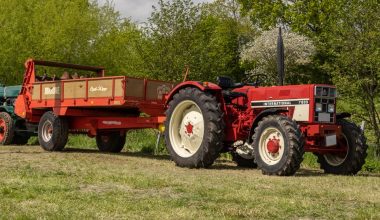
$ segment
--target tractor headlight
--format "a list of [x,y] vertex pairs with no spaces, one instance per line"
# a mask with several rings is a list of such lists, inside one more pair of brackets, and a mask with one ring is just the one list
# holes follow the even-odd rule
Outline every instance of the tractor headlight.
[[318,112],[322,112],[322,104],[320,103],[316,103],[315,107],[315,111]]
[[328,112],[330,113],[334,113],[335,109],[335,105],[333,104],[328,104]]

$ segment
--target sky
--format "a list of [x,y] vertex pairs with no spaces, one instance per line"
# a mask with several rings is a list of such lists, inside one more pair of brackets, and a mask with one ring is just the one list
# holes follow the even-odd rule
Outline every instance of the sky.
[[[140,22],[145,22],[146,20],[150,15],[152,11],[152,5],[156,4],[158,0],[113,0],[113,1],[115,5],[115,9],[119,11],[123,17],[127,18],[131,18],[133,21]],[[214,0],[193,0],[194,3],[211,2]],[[99,4],[103,4],[108,0],[98,0]]]

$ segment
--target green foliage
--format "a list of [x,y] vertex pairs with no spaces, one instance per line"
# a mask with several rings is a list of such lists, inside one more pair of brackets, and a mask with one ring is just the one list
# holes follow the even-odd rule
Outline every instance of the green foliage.
[[308,168],[312,168],[319,169],[320,167],[319,163],[317,161],[317,155],[316,157],[313,153],[307,152],[304,155],[304,159],[302,163],[302,167]]
[[179,81],[183,80],[183,72],[185,65],[190,67],[190,73],[189,78],[195,80],[209,80],[214,81],[216,76],[221,75],[235,76],[237,78],[242,78],[244,72],[241,68],[239,62],[239,45],[244,32],[243,23],[229,14],[235,9],[228,4],[229,1],[222,1],[209,5],[203,5],[195,4],[190,0],[177,0],[170,2],[165,2],[161,0],[158,3],[158,8],[155,8],[145,28],[146,46],[142,56],[148,68],[152,74],[151,77],[168,80]]
[[168,154],[166,149],[164,137],[161,137],[160,142],[157,149],[156,148],[157,134],[158,136],[157,130],[149,129],[143,129],[141,130],[132,130],[127,133],[127,136],[126,151],[133,152],[140,152],[148,154],[156,155],[163,154]]
[[380,12],[377,1],[364,1],[357,0],[343,6],[341,10],[351,12],[348,14],[343,12],[341,16],[341,22],[337,23],[335,29],[331,30],[328,43],[331,45],[335,57],[334,62],[326,64],[326,69],[330,70],[333,76],[333,80],[337,85],[344,100],[349,103],[350,110],[354,112],[356,117],[367,122],[369,126],[375,134],[376,152],[380,157],[380,111],[379,113],[380,102],[380,20],[379,16]]
[[190,0],[177,0],[172,2],[160,1],[146,24],[140,27],[126,19],[122,19],[110,3],[100,7],[96,1],[78,0],[68,1],[42,0],[4,0],[0,9],[0,39],[2,43],[0,47],[0,71],[2,83],[9,84],[16,84],[21,82],[24,69],[22,65],[28,57],[39,59],[81,64],[103,66],[107,68],[107,74],[112,75],[127,74],[125,75],[177,81],[182,81],[184,67],[188,64],[191,72],[189,78],[199,80],[215,80],[216,75],[228,75],[242,78],[244,74],[239,62],[239,48],[245,37],[252,29],[238,17],[238,6],[234,0],[219,1],[208,5],[195,4]]
[[380,164],[379,160],[371,158],[367,158],[366,161],[366,162],[363,167],[363,170],[369,172],[376,173],[380,173]]
[[310,80],[303,82],[304,83],[312,82],[315,83],[332,83],[328,71],[322,67],[326,64],[324,63],[331,61],[331,45],[326,44],[327,36],[333,25],[337,21],[337,17],[341,12],[337,9],[341,2],[342,1],[323,0],[301,1],[302,0],[290,1],[282,1],[278,0],[274,1],[264,0],[266,1],[252,0],[238,0],[242,5],[242,11],[251,18],[252,21],[259,29],[268,30],[275,27],[282,26],[290,29],[295,32],[308,37],[313,40],[314,45],[316,48],[316,52],[312,60],[312,64],[306,67],[300,66],[299,71],[306,71],[310,73]]
[[114,74],[118,72],[133,73],[141,63],[137,61],[135,50],[131,49],[132,42],[139,38],[139,33],[136,27],[127,20],[122,20],[111,6],[98,7],[96,2],[90,3],[86,0],[61,1],[49,0],[3,0],[0,9],[0,52],[0,74],[2,83],[9,84],[16,84],[21,82],[23,71],[23,63],[29,57],[40,59],[91,65],[105,65]]

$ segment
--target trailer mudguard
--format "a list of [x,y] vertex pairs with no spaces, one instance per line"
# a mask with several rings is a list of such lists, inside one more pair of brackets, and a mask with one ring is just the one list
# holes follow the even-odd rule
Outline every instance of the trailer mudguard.
[[179,84],[171,90],[171,91],[166,97],[165,107],[169,103],[175,94],[180,90],[187,87],[193,87],[197,88],[202,91],[213,91],[221,93],[222,89],[221,87],[220,87],[216,84],[209,82],[191,81],[186,81],[184,82]]
[[25,119],[26,118],[27,110],[27,106],[24,99],[24,96],[20,95],[19,95],[16,100],[14,104],[15,108],[14,109],[14,113],[18,116]]

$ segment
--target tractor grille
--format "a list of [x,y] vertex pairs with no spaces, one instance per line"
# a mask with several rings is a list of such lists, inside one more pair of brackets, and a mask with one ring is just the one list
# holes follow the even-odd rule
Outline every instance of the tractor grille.
[[314,121],[317,122],[334,123],[335,121],[335,115],[336,107],[335,109],[336,99],[336,88],[330,87],[316,86],[315,89],[315,97],[314,102],[315,100],[314,115]]

